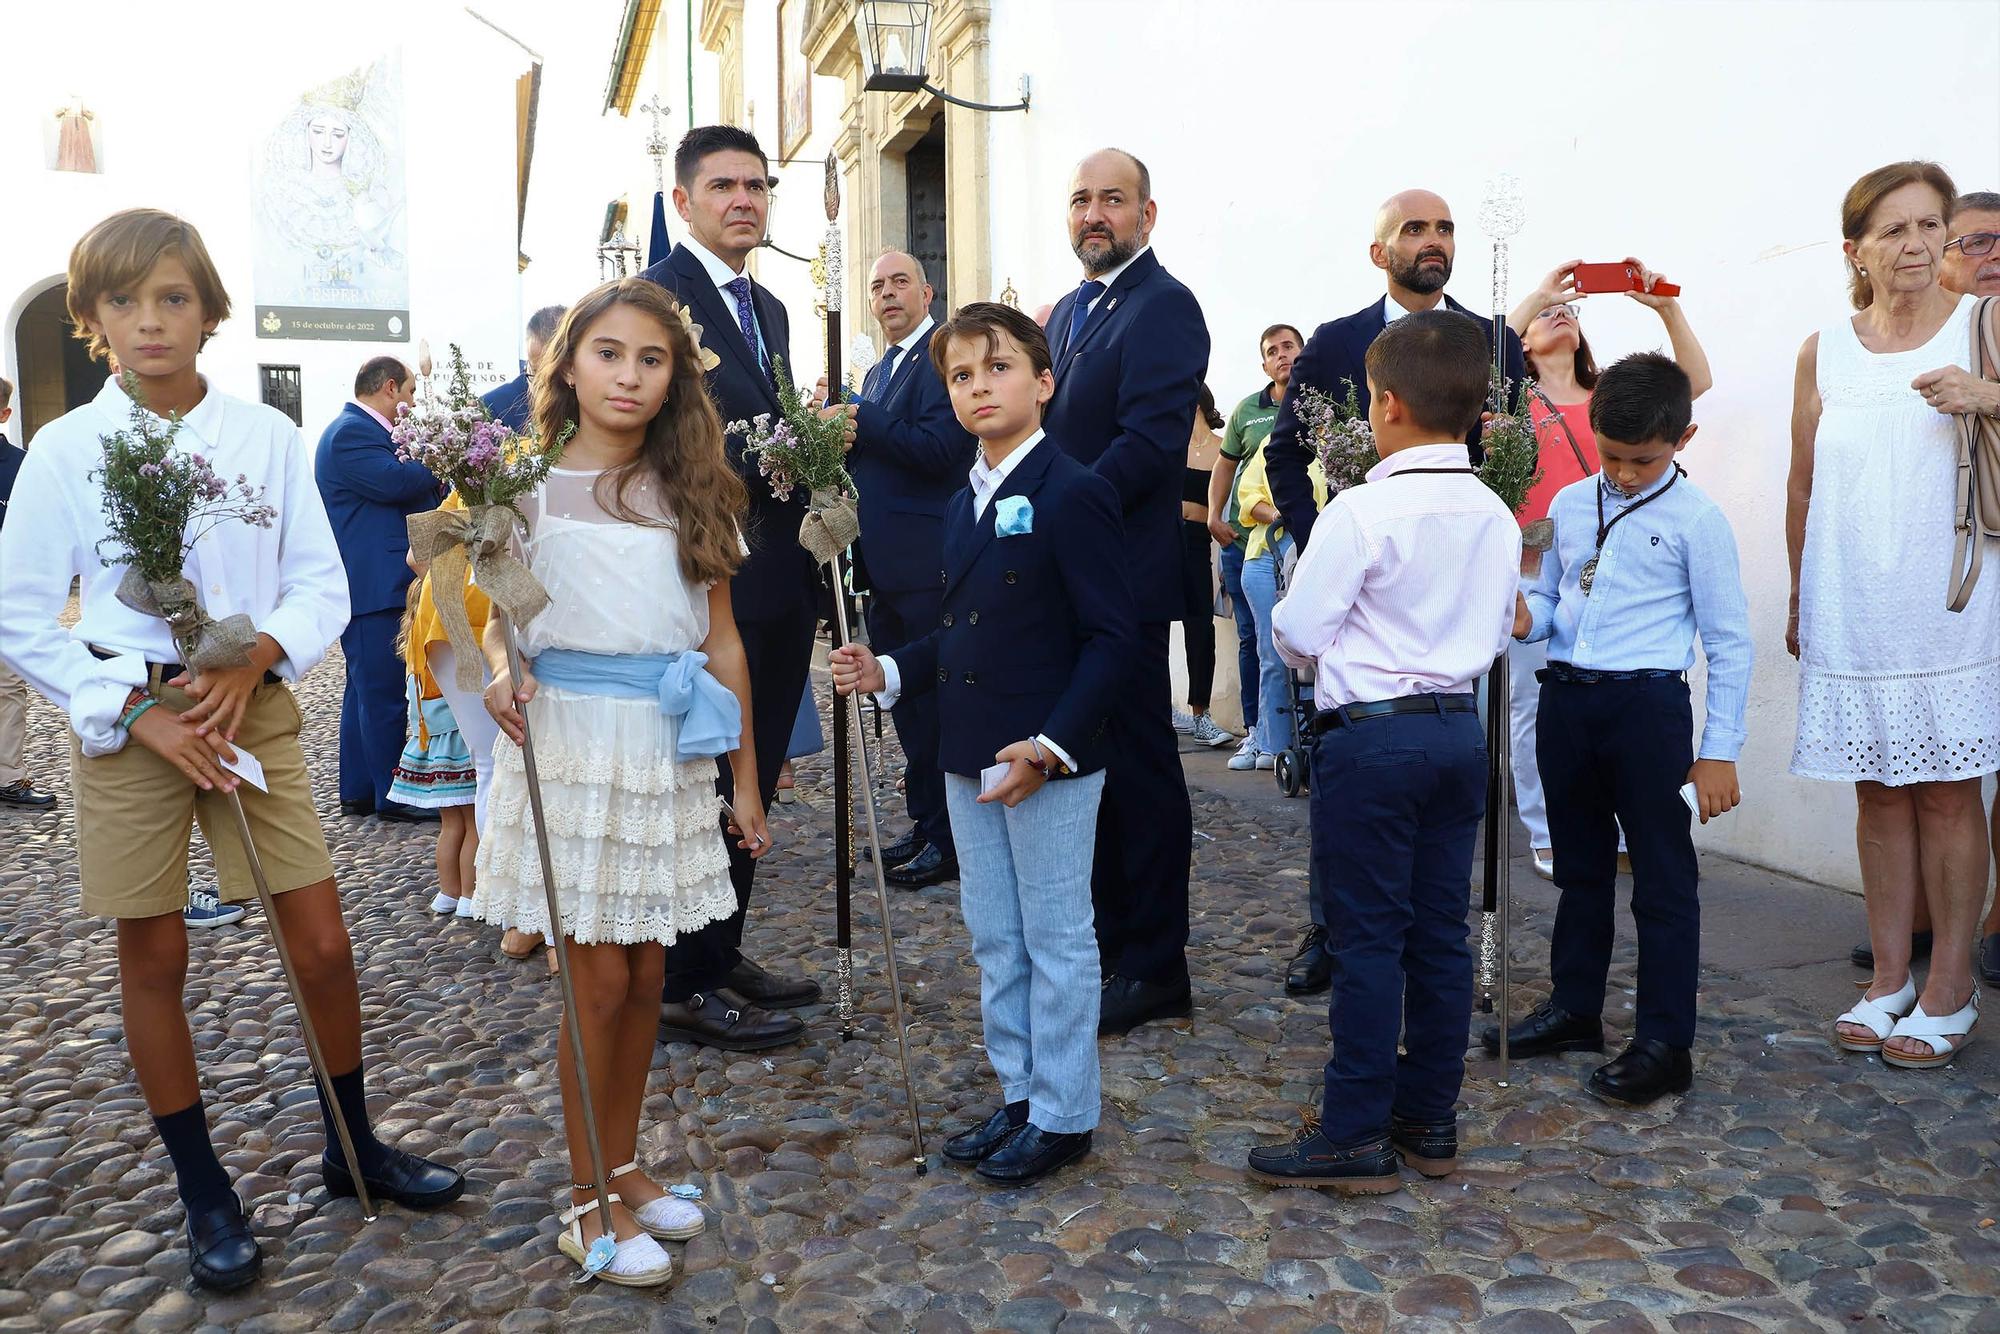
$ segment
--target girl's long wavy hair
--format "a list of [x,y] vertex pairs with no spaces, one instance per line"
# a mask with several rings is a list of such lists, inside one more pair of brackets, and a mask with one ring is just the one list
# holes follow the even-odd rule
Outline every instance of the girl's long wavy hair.
[[656,478],[677,535],[681,572],[692,582],[730,578],[742,563],[740,536],[748,508],[748,490],[727,455],[721,418],[707,391],[696,344],[680,316],[678,300],[662,286],[635,276],[601,284],[572,305],[549,341],[532,380],[532,414],[537,434],[545,441],[559,438],[565,424],[581,419],[576,392],[565,380],[593,324],[615,305],[628,305],[656,320],[664,332],[673,367],[665,404],[647,427],[640,452],[633,461],[598,478],[595,495],[607,512],[624,522],[661,526],[662,517],[634,510],[627,498],[631,486],[644,477]]

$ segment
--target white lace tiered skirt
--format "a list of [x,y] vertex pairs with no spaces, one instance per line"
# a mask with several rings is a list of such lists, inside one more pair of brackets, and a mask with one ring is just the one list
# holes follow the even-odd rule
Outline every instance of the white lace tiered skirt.
[[1790,771],[1799,777],[1838,781],[1873,781],[1889,786],[1977,778],[2000,769],[2000,654],[1985,661],[1961,668],[1898,674],[1842,674],[1808,665],[1801,673],[1797,737]]
[[[581,694],[543,686],[529,709],[563,932],[578,943],[673,943],[678,937],[734,913],[737,901],[731,884],[712,759],[680,764],[674,758],[677,723],[661,715],[654,701]],[[503,735],[497,739],[488,821],[478,852],[475,915],[488,923],[547,935],[549,923],[522,751]]]

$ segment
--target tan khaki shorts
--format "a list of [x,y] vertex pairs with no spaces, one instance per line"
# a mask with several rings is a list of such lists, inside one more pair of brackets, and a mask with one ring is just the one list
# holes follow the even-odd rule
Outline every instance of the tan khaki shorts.
[[[134,741],[112,755],[85,758],[72,731],[71,766],[84,911],[96,916],[143,919],[183,911],[188,893],[188,846],[191,824],[198,821],[212,854],[224,901],[253,899],[255,887],[227,793],[200,790],[174,765]],[[236,745],[251,752],[262,763],[268,793],[244,781],[238,789],[271,892],[277,894],[331,879],[334,869],[311,795],[308,772],[298,738],[302,716],[289,686],[267,682],[256,689],[238,732]],[[184,712],[193,703],[182,691],[161,685],[156,668],[148,684],[162,707]]]

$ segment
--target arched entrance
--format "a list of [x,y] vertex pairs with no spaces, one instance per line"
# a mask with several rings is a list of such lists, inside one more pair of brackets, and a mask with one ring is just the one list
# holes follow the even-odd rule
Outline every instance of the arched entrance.
[[85,343],[72,337],[66,306],[66,284],[58,280],[31,298],[21,310],[14,329],[18,381],[14,398],[16,416],[9,433],[18,444],[27,444],[39,428],[66,412],[91,400],[101,387],[106,372],[102,364],[91,361]]

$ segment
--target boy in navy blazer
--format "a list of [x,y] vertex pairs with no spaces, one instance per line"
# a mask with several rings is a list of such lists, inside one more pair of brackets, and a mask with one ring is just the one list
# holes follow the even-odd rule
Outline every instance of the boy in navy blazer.
[[419,811],[388,799],[392,772],[404,742],[406,719],[405,668],[394,644],[413,574],[407,563],[407,516],[437,508],[444,490],[423,464],[398,460],[390,431],[399,409],[413,401],[413,376],[397,358],[382,355],[365,362],[357,374],[353,397],[321,434],[314,461],[314,476],[332,527],[348,582],[351,616],[340,638],[347,671],[340,726],[338,795],[343,813],[406,820],[435,819],[435,812]]
[[834,684],[843,694],[868,689],[890,704],[901,694],[937,693],[947,800],[961,864],[961,903],[981,974],[984,1039],[1005,1103],[983,1123],[946,1141],[945,1156],[997,1184],[1021,1186],[1087,1153],[1099,1115],[1100,1082],[1095,1039],[1101,990],[1090,891],[1096,825],[1108,748],[1105,724],[1127,682],[1137,641],[1132,598],[1124,573],[1120,506],[1111,485],[1071,458],[1041,430],[1040,409],[1054,390],[1049,346],[1032,319],[999,303],[972,303],[933,335],[931,358],[946,383],[959,418],[982,442],[967,488],[956,493],[946,513],[940,625],[928,635],[880,658],[852,643],[833,653]]

